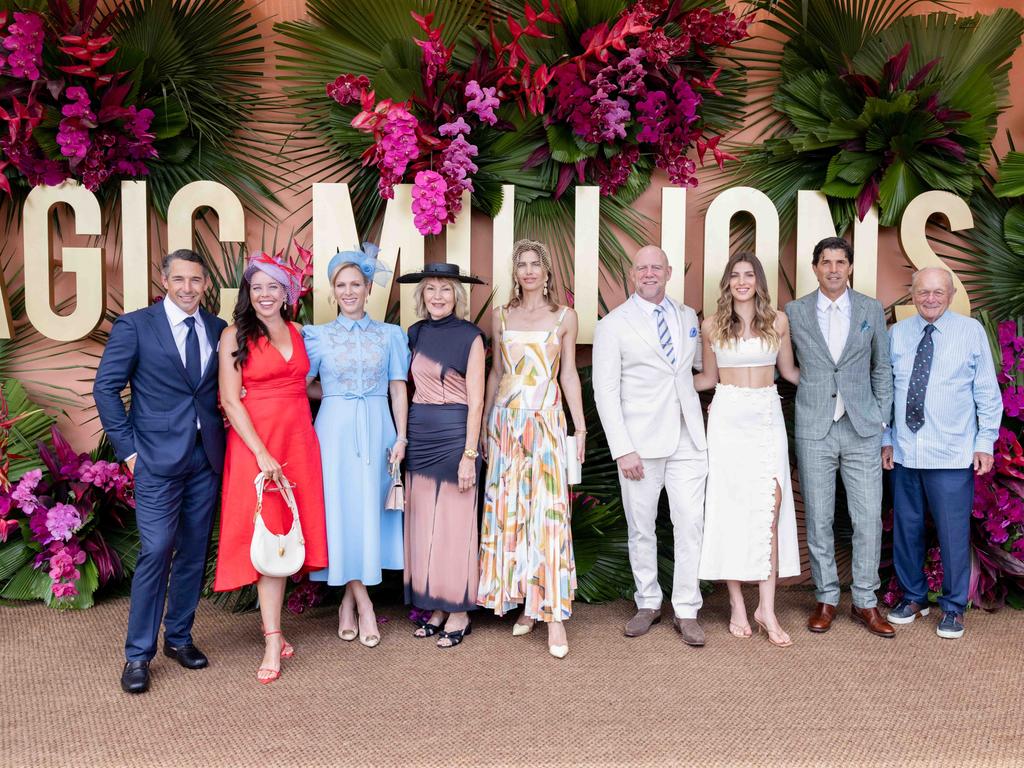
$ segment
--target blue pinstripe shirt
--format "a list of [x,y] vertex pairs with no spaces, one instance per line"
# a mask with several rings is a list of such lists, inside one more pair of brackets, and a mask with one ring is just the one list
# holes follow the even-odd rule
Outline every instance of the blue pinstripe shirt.
[[966,468],[972,466],[974,452],[992,453],[1002,416],[1002,397],[998,386],[989,343],[983,327],[978,321],[947,310],[934,324],[936,329],[933,333],[934,353],[924,404],[925,423],[916,434],[906,426],[906,405],[910,376],[926,322],[919,314],[897,323],[889,329],[891,359],[894,378],[894,420],[883,436],[883,445],[893,445],[895,462],[909,468],[928,469]]

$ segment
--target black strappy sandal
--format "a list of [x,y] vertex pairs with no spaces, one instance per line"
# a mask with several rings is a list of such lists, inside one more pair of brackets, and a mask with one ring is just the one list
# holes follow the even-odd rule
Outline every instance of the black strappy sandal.
[[418,628],[423,630],[423,634],[418,634],[414,630],[414,638],[421,639],[430,637],[443,631],[443,625],[435,625],[427,621],[418,622]]
[[463,630],[449,632],[445,631],[440,631],[440,637],[448,639],[451,643],[448,645],[443,645],[437,644],[439,648],[444,649],[454,647],[460,644],[465,636],[471,633],[472,629],[472,624],[470,621]]

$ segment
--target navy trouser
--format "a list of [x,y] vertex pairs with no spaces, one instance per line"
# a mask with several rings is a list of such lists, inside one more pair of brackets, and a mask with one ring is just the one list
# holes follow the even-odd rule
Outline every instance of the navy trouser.
[[141,543],[137,566],[133,576],[125,656],[128,661],[150,660],[155,656],[160,623],[164,620],[166,641],[175,647],[192,642],[191,631],[205,573],[205,565],[214,508],[220,487],[220,475],[213,471],[201,443],[197,443],[182,474],[172,477],[155,475],[149,472],[141,461],[136,465],[135,482],[136,517]]
[[943,573],[942,595],[938,600],[941,610],[962,614],[967,605],[971,564],[970,549],[970,519],[974,493],[974,473],[971,467],[963,469],[913,469],[896,464],[893,473],[894,505],[894,559],[896,574],[905,598],[921,605],[927,604],[928,585],[923,570],[925,558],[925,513],[930,513],[938,533]]

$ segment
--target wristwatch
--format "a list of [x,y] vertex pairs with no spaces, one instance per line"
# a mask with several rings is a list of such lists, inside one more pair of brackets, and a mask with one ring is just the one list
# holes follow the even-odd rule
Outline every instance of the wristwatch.
[[463,453],[463,456],[467,458],[474,459],[479,456],[479,452],[471,448],[466,448]]

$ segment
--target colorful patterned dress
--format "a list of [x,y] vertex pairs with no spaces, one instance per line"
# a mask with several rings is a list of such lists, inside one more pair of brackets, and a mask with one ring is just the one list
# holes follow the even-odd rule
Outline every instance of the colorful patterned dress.
[[565,620],[570,617],[576,582],[570,523],[570,508],[565,461],[566,422],[557,381],[560,358],[558,330],[566,311],[564,307],[551,331],[507,330],[504,308],[501,312],[502,339],[499,352],[504,372],[488,423],[488,468],[481,530],[478,604],[502,615],[520,603],[526,616],[544,622]]

